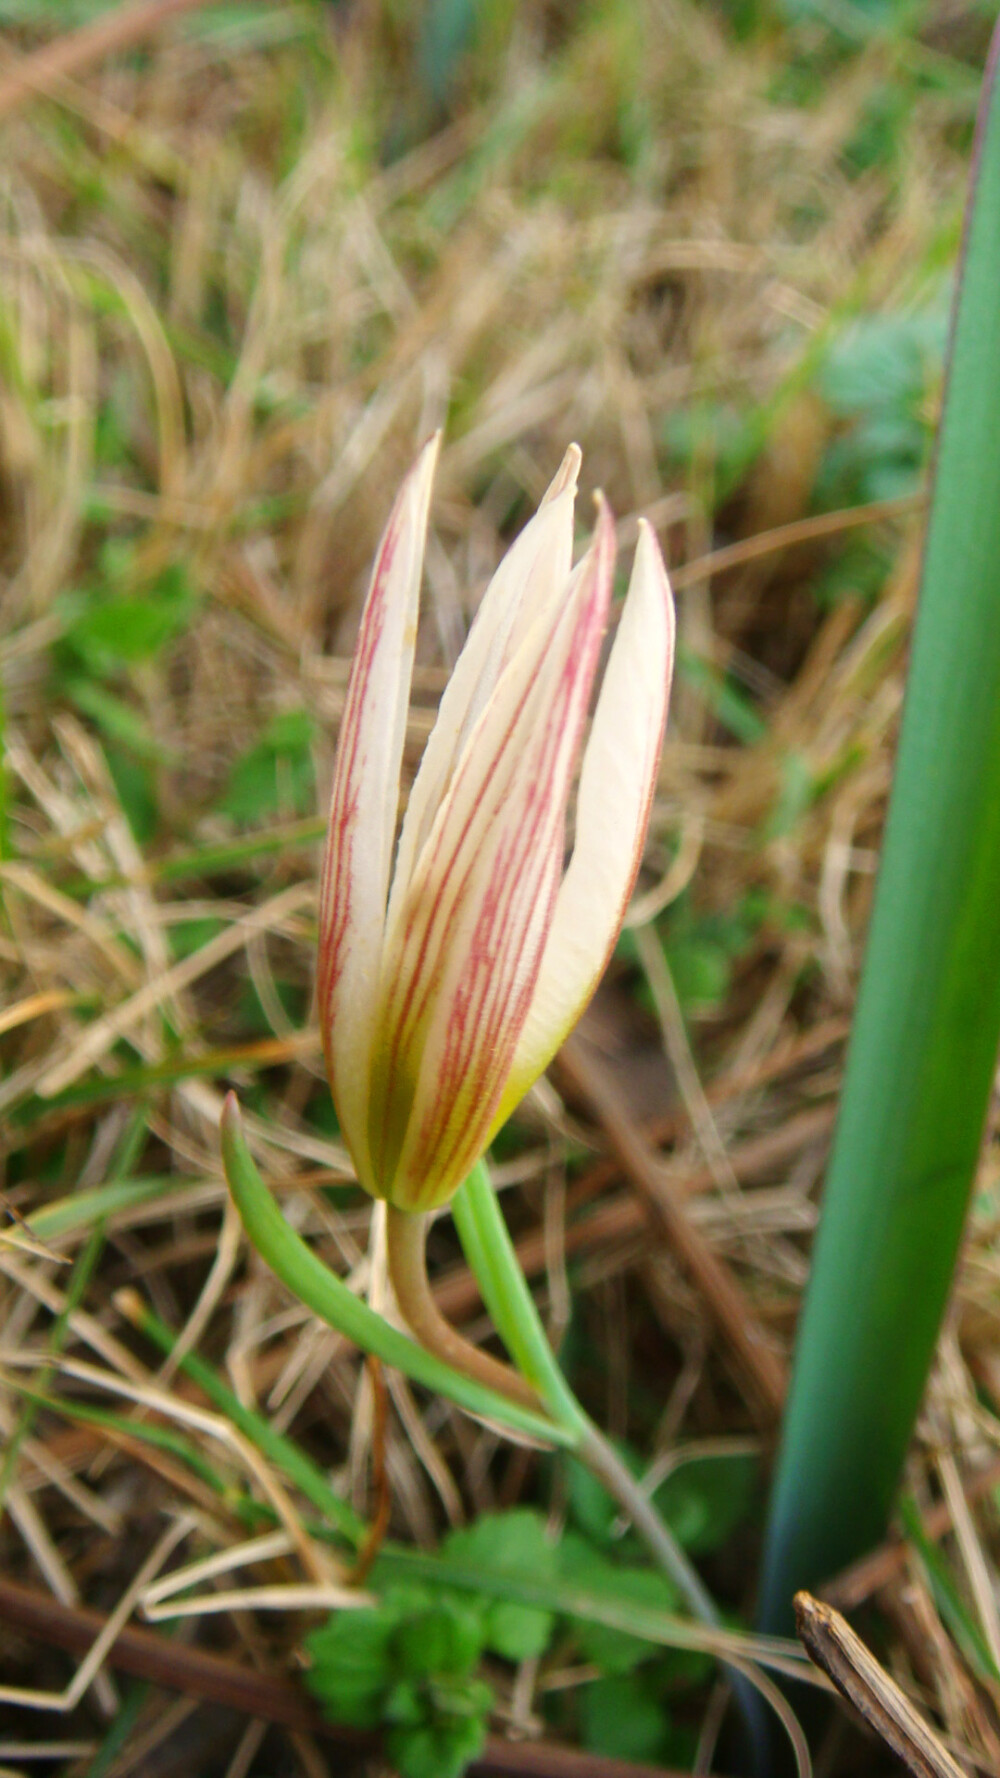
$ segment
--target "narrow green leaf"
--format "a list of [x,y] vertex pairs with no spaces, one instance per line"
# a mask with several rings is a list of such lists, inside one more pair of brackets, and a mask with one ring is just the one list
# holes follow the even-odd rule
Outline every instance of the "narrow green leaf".
[[569,1436],[565,1442],[575,1442],[574,1434],[587,1426],[586,1418],[566,1382],[547,1337],[514,1248],[484,1161],[479,1161],[453,1199],[452,1210],[462,1245],[495,1325],[517,1367],[534,1386]]
[[799,1341],[767,1544],[762,1622],[771,1630],[790,1626],[793,1591],[816,1585],[879,1540],[884,1530],[929,1369],[951,1280],[978,1154],[1000,1036],[1000,163],[999,27],[985,80],[924,567],[897,769],[834,1150]]
[[961,1649],[966,1660],[979,1678],[994,1684],[1000,1676],[986,1638],[964,1599],[945,1555],[925,1533],[915,1501],[904,1498],[900,1503],[900,1514],[908,1539],[915,1545],[926,1573],[939,1613]]
[[[179,1369],[196,1383],[215,1410],[225,1417],[300,1490],[326,1521],[354,1544],[360,1543],[368,1528],[351,1507],[336,1494],[317,1465],[287,1436],[277,1431],[263,1413],[245,1406],[211,1366],[193,1351],[181,1359]],[[116,1300],[128,1319],[165,1354],[172,1355],[178,1335],[143,1304],[137,1293],[128,1292]]]

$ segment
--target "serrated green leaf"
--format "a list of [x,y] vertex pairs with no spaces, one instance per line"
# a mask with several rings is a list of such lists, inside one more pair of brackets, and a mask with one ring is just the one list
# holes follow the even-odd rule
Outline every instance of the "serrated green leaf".
[[397,1681],[384,1696],[380,1720],[388,1724],[394,1724],[404,1727],[414,1727],[423,1723],[427,1716],[427,1701],[419,1681],[409,1678],[404,1678]]
[[541,1656],[551,1641],[556,1622],[555,1614],[510,1602],[497,1601],[486,1611],[484,1623],[486,1647],[508,1661],[517,1662]]
[[398,1623],[394,1607],[337,1613],[306,1639],[305,1648],[313,1663],[305,1675],[307,1687],[334,1720],[359,1728],[374,1728],[382,1721],[383,1701],[392,1679],[391,1639]]
[[[546,1536],[543,1516],[527,1507],[500,1514],[483,1514],[472,1526],[451,1532],[444,1541],[443,1549],[450,1557],[493,1574],[509,1571],[532,1572],[538,1575],[555,1573],[556,1551]],[[508,1601],[495,1601],[485,1609],[483,1623],[486,1646],[507,1660],[518,1661],[539,1655],[549,1643],[555,1626],[555,1614]]]
[[[678,1595],[666,1576],[652,1570],[616,1566],[604,1558],[599,1550],[579,1535],[566,1532],[559,1547],[559,1575],[586,1587],[591,1595],[599,1597],[603,1594],[621,1604],[623,1600],[668,1611],[677,1611]],[[608,1675],[626,1674],[655,1654],[654,1647],[642,1637],[589,1620],[573,1618],[574,1635],[582,1656]]]
[[517,1508],[507,1512],[482,1514],[473,1525],[450,1531],[443,1541],[442,1549],[451,1557],[468,1565],[479,1565],[493,1572],[509,1569],[526,1570],[540,1574],[555,1572],[556,1550],[546,1535],[544,1515],[530,1508]]

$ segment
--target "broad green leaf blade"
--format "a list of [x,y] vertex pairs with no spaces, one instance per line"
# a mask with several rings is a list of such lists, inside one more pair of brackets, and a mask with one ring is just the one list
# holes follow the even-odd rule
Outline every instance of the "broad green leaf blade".
[[987,68],[908,690],[891,804],[836,1137],[797,1352],[766,1551],[762,1622],[773,1631],[791,1626],[793,1591],[816,1585],[879,1540],[885,1528],[946,1304],[982,1134],[1000,1034],[1000,98],[998,29]]

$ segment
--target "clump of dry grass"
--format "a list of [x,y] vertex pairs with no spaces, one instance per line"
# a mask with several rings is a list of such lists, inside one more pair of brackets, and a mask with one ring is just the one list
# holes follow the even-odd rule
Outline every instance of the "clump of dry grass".
[[[973,77],[958,19],[924,41],[878,36],[847,51],[818,24],[735,33],[722,14],[680,0],[653,8],[493,8],[443,107],[418,85],[411,29],[371,8],[262,7],[166,28],[143,49],[80,72],[7,119],[0,207],[0,474],[4,700],[3,1187],[14,1221],[0,1250],[6,1571],[106,1609],[167,1560],[162,1515],[213,1552],[240,1535],[206,1483],[167,1450],[24,1402],[20,1381],[104,1405],[115,1392],[273,1505],[298,1554],[262,1571],[269,1584],[335,1585],[327,1556],[302,1527],[300,1505],[177,1370],[180,1351],[210,1355],[241,1400],[296,1437],[363,1507],[376,1402],[356,1354],[288,1299],[244,1247],[223,1190],[216,1138],[223,1089],[238,1085],[258,1161],[293,1221],[361,1289],[373,1279],[366,1203],[319,1190],[351,1176],[328,1119],[310,1007],[316,823],[301,816],[327,783],[364,575],[393,488],[422,434],[447,426],[428,565],[430,599],[409,735],[414,760],[480,589],[572,436],[618,516],[623,543],[648,512],[676,565],[686,670],[677,694],[637,916],[721,922],[727,986],[692,1023],[648,923],[587,1027],[633,1121],[648,1123],[691,1221],[785,1352],[798,1303],[889,782],[915,576],[919,515],[907,499],[861,515],[892,564],[875,594],[821,605],[811,590],[859,515],[814,521],[812,488],[839,421],[815,386],[825,348],[854,313],[904,310],[931,289],[957,233]],[[769,1436],[774,1416],[740,1391],[702,1289],[648,1233],[633,1182],[603,1158],[586,1102],[559,1098],[558,1080],[536,1093],[498,1170],[524,1257],[557,1330],[572,1311],[607,1361],[586,1379],[597,1413],[658,1456],[675,1441]],[[995,1656],[988,1522],[962,1491],[996,1445],[996,1135],[993,1131],[956,1304],[911,1468],[920,1501],[946,1500],[967,1609]],[[428,1545],[442,1524],[531,1493],[532,1461],[389,1377],[388,1474],[397,1533]],[[993,1686],[949,1637],[916,1556],[877,1573],[896,1666],[974,1763],[996,1764]],[[72,650],[81,594],[141,601],[172,572],[185,587],[184,624],[109,668]],[[33,1245],[18,1221],[117,1177],[156,1181],[144,1201]],[[260,819],[225,793],[275,717],[305,714],[297,746],[272,750]],[[252,1663],[280,1660],[298,1623],[233,1611],[224,1635]],[[850,146],[896,81],[909,94],[886,155],[858,171]],[[134,1338],[115,1294],[127,1283],[180,1335],[166,1365]],[[748,416],[746,458],[732,472],[709,421],[678,445],[676,416]],[[478,1313],[467,1273],[444,1270],[441,1293],[456,1317]],[[12,1651],[8,1672],[62,1685],[65,1668]],[[521,1726],[534,1720],[534,1677],[521,1675],[508,1703]],[[754,720],[734,738],[718,686],[733,686]],[[149,1736],[177,1732],[162,1699],[146,1709]],[[94,1709],[113,1707],[107,1678],[95,1680]],[[137,839],[136,782],[149,819]]]

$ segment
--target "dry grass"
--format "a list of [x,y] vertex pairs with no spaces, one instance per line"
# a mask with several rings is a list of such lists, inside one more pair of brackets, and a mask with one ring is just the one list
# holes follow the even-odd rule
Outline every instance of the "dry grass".
[[[340,1585],[279,1477],[123,1319],[117,1291],[131,1285],[279,1429],[291,1431],[361,1508],[366,1505],[373,1397],[356,1355],[287,1297],[243,1244],[221,1183],[216,1128],[224,1089],[237,1085],[257,1159],[292,1220],[361,1289],[372,1279],[367,1203],[319,1189],[351,1175],[328,1121],[310,1009],[316,843],[293,773],[326,788],[365,571],[394,486],[423,434],[445,423],[411,741],[415,759],[446,669],[499,551],[535,503],[570,436],[582,443],[586,485],[606,489],[626,546],[648,512],[677,567],[686,671],[675,700],[638,912],[670,935],[721,931],[729,979],[687,1022],[646,938],[602,996],[587,1028],[637,1120],[654,1120],[693,1221],[786,1353],[802,1282],[889,781],[916,573],[919,514],[903,501],[866,524],[889,564],[873,595],[813,596],[850,527],[717,566],[708,552],[808,518],[817,469],[842,422],[817,392],[816,367],[854,314],[912,310],[932,294],[957,238],[980,27],[964,11],[932,16],[922,36],[839,48],[821,23],[738,32],[693,0],[581,9],[493,6],[443,108],[420,85],[407,13],[297,3],[212,12],[71,77],[6,119],[0,206],[0,551],[6,780],[0,1153],[13,1218],[124,1176],[158,1181],[142,1204],[32,1246],[16,1220],[1,1250],[4,1569],[69,1601],[132,1605],[183,1534],[185,1561],[244,1538],[207,1483],[172,1451],[23,1405],[22,1381],[183,1429],[211,1464],[273,1504],[292,1551],[232,1583]],[[562,1104],[556,1079],[534,1095],[497,1171],[541,1300],[558,1329],[572,1311],[584,1333],[582,1386],[605,1423],[658,1463],[676,1441],[767,1439],[770,1418],[743,1398],[702,1294],[644,1234],[633,1185],[602,1158],[583,1103]],[[945,1498],[957,1530],[951,1557],[971,1615],[997,1653],[989,1509],[963,1492],[997,1445],[997,1147],[993,1131],[957,1297],[910,1470],[918,1499]],[[395,1534],[430,1545],[443,1523],[527,1497],[538,1484],[534,1463],[391,1378],[388,1459]],[[913,1556],[880,1579],[893,1665],[971,1763],[997,1767],[996,1694],[944,1628]],[[74,591],[108,583],[131,599],[179,567],[192,600],[177,635],[110,670],[74,652]],[[221,808],[234,770],[276,716],[306,712],[305,739],[275,763],[260,818]],[[212,1634],[251,1664],[278,1664],[301,1631],[301,1616],[249,1611],[243,1599]],[[729,484],[709,425],[682,451],[675,418],[723,408],[748,417],[752,444]],[[889,154],[858,171],[848,152],[873,105],[904,90]],[[32,1716],[35,1738],[100,1740],[114,1692],[102,1676],[67,1734]],[[145,1705],[133,1747],[185,1745],[177,1708],[158,1693]],[[13,1644],[4,1678],[59,1689],[64,1661]],[[754,719],[742,742],[725,726],[707,672],[722,676]],[[514,1721],[535,1721],[537,1676],[519,1676],[506,1701]],[[150,832],[139,841],[125,811],[140,762]],[[466,1274],[442,1277],[453,1314],[477,1314]],[[750,1578],[722,1570],[719,1583],[745,1606]],[[299,1767],[326,1770],[314,1745],[297,1737]],[[214,856],[242,834],[266,836],[257,850]],[[227,1767],[236,1778],[256,1757],[250,1736]],[[10,36],[5,64],[45,39]]]

